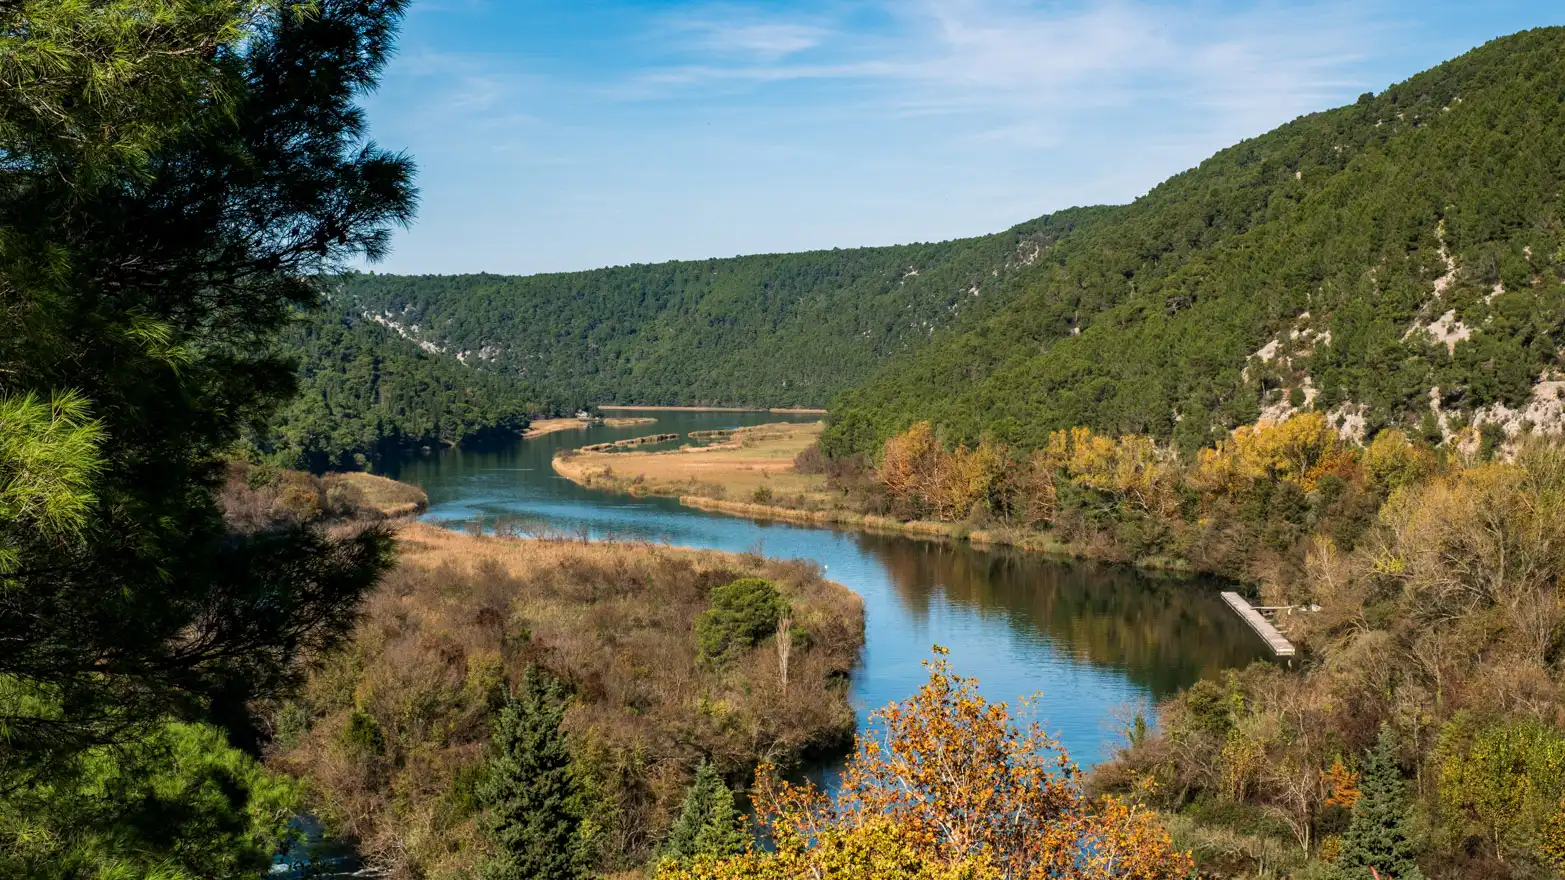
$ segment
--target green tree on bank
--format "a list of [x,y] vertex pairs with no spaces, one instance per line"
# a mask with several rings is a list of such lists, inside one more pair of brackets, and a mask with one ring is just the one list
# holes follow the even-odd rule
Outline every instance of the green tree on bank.
[[[318,302],[318,275],[385,252],[390,227],[410,220],[415,200],[410,162],[371,143],[357,100],[375,85],[402,16],[404,0],[80,0],[23,0],[0,5],[0,318],[0,600],[0,773],[8,809],[0,812],[0,862],[21,876],[49,877],[74,870],[116,876],[246,876],[279,828],[258,816],[260,784],[238,783],[238,762],[197,787],[215,785],[236,825],[179,824],[151,806],[183,804],[177,747],[142,749],[177,730],[201,732],[204,754],[239,761],[225,742],[255,744],[250,706],[294,687],[309,657],[344,638],[365,592],[390,563],[391,537],[378,529],[339,538],[301,527],[239,536],[226,529],[213,496],[229,451],[251,426],[265,421],[294,388],[294,368],[273,351],[278,333],[296,311]],[[40,840],[54,840],[67,850],[28,850]]]
[[735,806],[733,794],[710,762],[703,762],[698,768],[695,778],[684,799],[679,817],[671,829],[663,851],[665,859],[685,859],[699,856],[726,857],[744,853],[749,838],[742,826],[742,819]]
[[1372,868],[1385,880],[1422,880],[1423,875],[1416,861],[1418,848],[1409,828],[1411,803],[1395,757],[1395,735],[1389,726],[1382,726],[1377,744],[1369,753],[1361,775],[1360,796],[1354,807],[1349,827],[1344,835],[1335,873],[1336,880],[1373,880]]
[[477,792],[485,811],[485,825],[496,854],[483,872],[488,880],[574,880],[588,875],[584,795],[561,727],[567,700],[562,684],[544,671],[530,665],[523,681],[496,718],[487,775]]

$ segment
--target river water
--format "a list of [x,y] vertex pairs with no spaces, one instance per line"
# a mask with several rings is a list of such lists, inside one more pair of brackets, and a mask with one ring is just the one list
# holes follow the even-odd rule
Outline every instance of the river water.
[[[1153,576],[1121,567],[1062,561],[1016,552],[730,517],[693,510],[667,498],[633,498],[580,487],[554,474],[551,459],[562,449],[657,433],[679,433],[819,418],[761,413],[703,412],[646,412],[657,424],[563,431],[494,450],[448,449],[392,464],[385,475],[421,486],[429,495],[428,521],[454,528],[509,526],[538,533],[656,541],[682,546],[810,559],[826,568],[826,576],[856,591],[866,602],[866,645],[851,690],[862,721],[867,711],[910,695],[927,677],[921,666],[935,643],[947,647],[957,673],[978,679],[984,696],[999,701],[1037,694],[1036,718],[1083,767],[1107,757],[1116,739],[1116,720],[1223,669],[1245,665],[1263,656],[1264,644],[1220,601],[1216,582]],[[272,877],[368,877],[348,844],[323,837],[313,818],[300,817],[305,843],[277,860]],[[834,768],[822,767],[818,776],[829,784]]]
[[1008,700],[1038,693],[1036,717],[1084,767],[1106,757],[1115,739],[1114,720],[1124,708],[1145,706],[1222,669],[1244,665],[1262,656],[1264,645],[1220,600],[1216,583],[1152,576],[1121,567],[1059,561],[1015,552],[745,519],[695,511],[667,498],[633,498],[580,487],[554,474],[550,463],[557,450],[654,433],[675,433],[819,418],[758,413],[666,412],[628,413],[658,417],[658,423],[624,428],[600,426],[554,433],[494,451],[448,450],[398,463],[386,475],[421,486],[431,498],[426,520],[454,527],[505,522],[530,530],[665,542],[673,545],[811,559],[826,568],[826,576],[861,594],[866,606],[866,646],[853,680],[853,698],[861,713],[911,694],[927,677],[921,666],[935,643],[947,647],[956,671],[978,679],[985,697]]

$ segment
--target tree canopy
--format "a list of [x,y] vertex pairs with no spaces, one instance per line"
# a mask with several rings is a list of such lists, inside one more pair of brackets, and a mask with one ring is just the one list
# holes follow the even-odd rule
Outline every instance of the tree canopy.
[[383,255],[391,227],[411,219],[415,199],[411,162],[370,142],[358,100],[375,85],[403,13],[404,0],[83,0],[0,3],[0,312],[9,331],[0,336],[0,775],[9,793],[63,791],[114,746],[150,741],[173,720],[217,722],[235,744],[251,743],[250,705],[293,686],[313,653],[336,643],[348,629],[362,595],[389,563],[390,536],[377,528],[339,536],[300,526],[231,534],[214,499],[227,456],[247,430],[265,422],[294,389],[293,368],[273,347],[290,315],[319,301],[318,276],[356,258]]

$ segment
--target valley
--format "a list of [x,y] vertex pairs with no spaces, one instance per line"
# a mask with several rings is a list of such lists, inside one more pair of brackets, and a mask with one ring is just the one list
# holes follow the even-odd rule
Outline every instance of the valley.
[[[1470,4],[1343,17],[1195,4],[915,4],[805,16],[787,4],[408,4],[401,0],[0,2],[0,870],[0,875],[54,880],[594,880],[1558,880],[1565,875],[1565,30],[1535,11]],[[1511,33],[1382,88],[1406,57],[1445,58],[1504,20]],[[523,276],[607,248],[610,260],[688,258]],[[736,240],[816,249],[703,259]],[[1238,142],[1210,136],[1219,119],[1277,126]],[[1171,176],[1161,163],[1186,140],[1211,156]],[[896,228],[968,237],[886,246]],[[1130,199],[1069,208],[1068,191]],[[832,248],[825,229],[877,246]]]

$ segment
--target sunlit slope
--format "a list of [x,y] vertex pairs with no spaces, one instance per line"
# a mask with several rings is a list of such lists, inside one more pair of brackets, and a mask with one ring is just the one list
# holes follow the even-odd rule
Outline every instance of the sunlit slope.
[[948,440],[975,440],[985,434],[1037,446],[1051,429],[1082,424],[1112,432],[1143,432],[1193,445],[1220,429],[1308,406],[1328,412],[1352,434],[1395,422],[1437,436],[1476,421],[1507,428],[1559,425],[1553,371],[1559,364],[1565,269],[1565,29],[1551,28],[1506,37],[1347,107],[1311,115],[1219,153],[1100,222],[1061,237],[1012,299],[979,323],[885,366],[871,382],[836,399],[826,443],[835,452],[871,449],[888,434],[922,418],[940,423]]

